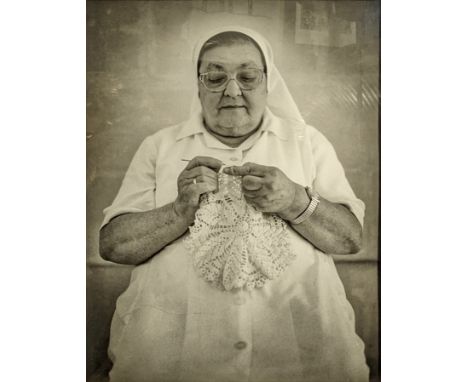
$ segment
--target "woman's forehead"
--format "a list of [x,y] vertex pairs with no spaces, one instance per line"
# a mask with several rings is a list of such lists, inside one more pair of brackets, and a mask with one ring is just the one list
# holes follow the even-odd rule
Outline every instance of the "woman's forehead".
[[212,68],[221,68],[229,69],[233,68],[252,67],[263,68],[261,52],[252,44],[234,44],[232,45],[226,45],[214,47],[204,52],[203,56],[201,58],[201,68],[205,69]]

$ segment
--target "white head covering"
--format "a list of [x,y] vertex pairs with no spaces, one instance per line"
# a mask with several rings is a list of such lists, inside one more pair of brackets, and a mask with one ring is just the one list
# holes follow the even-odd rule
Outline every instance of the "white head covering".
[[[268,98],[267,96],[267,106],[273,114],[281,118],[291,120],[298,122],[305,123],[282,77],[274,63],[272,50],[270,45],[266,39],[258,33],[248,28],[233,26],[218,28],[203,35],[195,46],[193,53],[192,59],[195,75],[197,72],[197,67],[200,51],[207,40],[216,35],[223,32],[239,32],[248,36],[254,40],[261,49],[266,65]],[[198,113],[202,110],[199,99],[197,87],[195,87],[195,93],[192,101],[191,114]]]

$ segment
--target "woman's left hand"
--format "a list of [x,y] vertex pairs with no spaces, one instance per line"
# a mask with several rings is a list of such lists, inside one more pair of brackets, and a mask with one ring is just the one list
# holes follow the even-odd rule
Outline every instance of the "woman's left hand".
[[[226,167],[223,171],[229,175],[242,176],[242,190],[247,202],[253,206],[259,211],[269,213],[275,213],[284,219],[291,220],[298,216],[302,211],[297,212],[296,208],[292,208],[297,202],[299,197],[303,199],[304,195],[296,195],[301,188],[307,199],[304,188],[292,181],[279,169],[275,167],[265,166],[254,163],[247,163],[241,166]],[[304,210],[307,206],[307,200],[305,200],[305,204]]]

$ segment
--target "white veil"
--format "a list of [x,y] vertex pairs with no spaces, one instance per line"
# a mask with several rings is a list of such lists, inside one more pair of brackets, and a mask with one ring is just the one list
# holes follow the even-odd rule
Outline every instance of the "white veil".
[[[230,31],[235,32],[239,32],[248,36],[254,40],[260,48],[263,54],[265,60],[267,73],[267,89],[268,93],[267,102],[267,106],[273,114],[281,118],[298,122],[305,123],[282,77],[274,63],[272,48],[266,39],[257,32],[247,28],[234,26],[228,26],[213,30],[203,35],[195,46],[193,52],[192,61],[195,77],[197,72],[197,64],[200,52],[205,42],[210,38],[217,34]],[[191,115],[201,112],[201,107],[198,95],[197,85],[194,96],[192,100],[191,111]]]

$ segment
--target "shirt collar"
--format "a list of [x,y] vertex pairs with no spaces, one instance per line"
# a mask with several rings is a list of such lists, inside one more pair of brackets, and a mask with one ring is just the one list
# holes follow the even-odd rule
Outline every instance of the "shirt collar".
[[201,113],[197,113],[192,115],[189,120],[182,124],[182,126],[177,136],[176,135],[176,140],[179,140],[183,138],[189,137],[189,136],[207,132],[203,125],[203,121]]
[[[270,111],[268,107],[266,107],[262,123],[259,130],[272,133],[282,140],[288,140],[293,130],[288,128],[284,123]],[[201,113],[198,113],[191,116],[191,117],[187,122],[183,124],[176,138],[178,140],[194,135],[201,133],[204,134],[209,134],[203,124],[203,119]]]
[[282,140],[288,140],[292,131],[283,123],[281,119],[277,117],[272,113],[268,107],[265,110],[263,121],[260,130],[272,133]]

